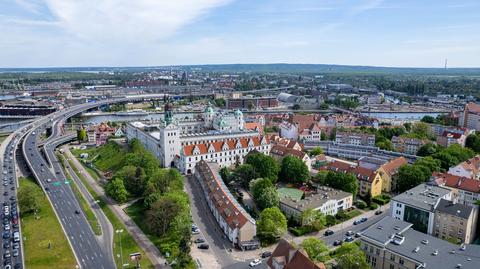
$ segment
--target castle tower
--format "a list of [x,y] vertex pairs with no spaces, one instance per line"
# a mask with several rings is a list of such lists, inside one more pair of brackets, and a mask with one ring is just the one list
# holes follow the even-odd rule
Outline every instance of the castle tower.
[[213,126],[214,112],[211,106],[209,105],[205,108],[204,114],[205,128],[212,128]]
[[244,128],[244,124],[243,113],[239,110],[238,109],[234,111],[234,114],[237,125],[238,123],[238,128],[239,130],[243,130]]

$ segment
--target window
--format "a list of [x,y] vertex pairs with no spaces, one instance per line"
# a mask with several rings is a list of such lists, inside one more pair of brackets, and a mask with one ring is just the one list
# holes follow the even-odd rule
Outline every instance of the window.
[[390,259],[391,261],[395,261],[395,255],[391,253],[390,255]]
[[376,255],[380,255],[380,249],[376,249]]
[[401,258],[399,258],[399,264],[404,265],[404,260]]

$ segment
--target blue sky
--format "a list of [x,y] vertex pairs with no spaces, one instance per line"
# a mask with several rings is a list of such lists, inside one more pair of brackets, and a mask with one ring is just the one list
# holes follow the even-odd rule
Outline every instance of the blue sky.
[[449,1],[445,0],[330,0],[130,0],[0,0],[0,67],[94,66],[128,66],[231,63],[308,63],[424,67],[442,67],[446,57],[450,67],[480,67],[480,0]]

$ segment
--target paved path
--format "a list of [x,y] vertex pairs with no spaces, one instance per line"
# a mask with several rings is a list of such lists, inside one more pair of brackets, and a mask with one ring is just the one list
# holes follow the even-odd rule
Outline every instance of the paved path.
[[67,147],[64,150],[68,158],[72,160],[79,172],[83,174],[85,178],[97,195],[101,196],[106,202],[109,207],[120,221],[125,225],[127,230],[132,236],[137,243],[148,256],[151,262],[154,264],[155,268],[169,268],[171,267],[166,265],[166,260],[162,257],[160,252],[157,247],[153,244],[143,232],[127,214],[122,210],[121,206],[118,205],[107,196],[105,195],[103,187],[99,185],[97,181],[89,174],[83,166],[75,157]]

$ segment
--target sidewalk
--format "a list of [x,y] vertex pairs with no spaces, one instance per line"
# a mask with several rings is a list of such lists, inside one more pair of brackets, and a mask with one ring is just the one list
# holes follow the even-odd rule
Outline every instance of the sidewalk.
[[157,247],[153,244],[143,232],[127,214],[123,211],[122,207],[118,205],[107,196],[105,195],[104,190],[98,183],[95,179],[93,179],[83,166],[75,157],[67,147],[65,150],[65,154],[71,159],[76,167],[84,176],[94,191],[104,199],[107,203],[109,207],[120,221],[125,225],[127,230],[135,240],[140,247],[148,256],[150,260],[156,268],[169,268],[171,267],[166,265],[166,260],[162,257],[160,252]]

